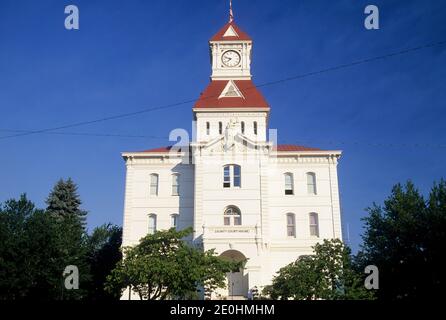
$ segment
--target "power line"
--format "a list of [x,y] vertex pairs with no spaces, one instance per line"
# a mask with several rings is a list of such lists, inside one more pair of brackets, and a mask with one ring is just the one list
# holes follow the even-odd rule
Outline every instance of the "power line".
[[[418,46],[387,54],[373,57],[331,67],[311,72],[293,76],[277,80],[246,88],[247,90],[274,85],[289,81],[300,79],[338,70],[349,68],[355,66],[385,59],[424,49],[446,44],[446,40],[441,41]],[[83,121],[56,127],[18,133],[1,137],[0,140],[16,137],[45,133],[49,132],[92,124],[113,120],[129,117],[146,113],[180,106],[185,104],[189,104],[195,102],[196,98],[175,103],[148,108],[133,112],[125,113],[87,121]],[[220,96],[218,95],[212,95],[201,99],[210,99]]]
[[283,82],[295,80],[324,73],[334,71],[351,67],[358,65],[377,61],[385,59],[392,57],[401,55],[416,51],[423,49],[430,48],[446,44],[446,40],[441,41],[410,48],[380,56],[377,56],[349,63],[331,67],[312,72],[285,78],[283,79],[265,83],[256,87],[260,87],[278,84]]
[[[42,134],[57,135],[83,136],[100,137],[112,137],[133,138],[156,139],[161,139],[165,140],[166,138],[167,137],[163,137],[148,135],[128,135],[124,134],[102,133],[94,133],[72,132],[55,132],[49,131],[51,132],[42,132]],[[4,129],[0,129],[0,132],[5,132],[28,133],[35,133],[39,130],[18,130]]]
[[[436,148],[434,149],[446,148],[446,144],[420,143],[391,143],[371,142],[351,141],[347,142],[341,141],[322,141],[308,140],[304,140],[297,144],[308,145],[332,145],[336,146],[345,145],[350,145],[359,146],[393,148]],[[55,135],[82,136],[97,137],[110,137],[127,138],[150,139],[156,139],[168,141],[167,140],[168,137],[164,137],[149,135],[136,135],[126,134],[104,133],[94,133],[72,132],[45,132],[42,134]],[[15,132],[19,133],[34,132],[37,130],[22,130],[0,129],[0,132]],[[282,143],[285,144],[292,144],[296,142],[291,143]]]
[[321,144],[328,145],[333,145],[337,146],[344,145],[352,145],[360,147],[363,146],[372,147],[376,147],[381,148],[379,147],[390,148],[432,148],[437,149],[446,148],[446,143],[442,144],[434,143],[392,143],[370,142],[352,141],[348,142],[340,141],[313,141],[310,140],[306,141],[301,141],[302,145],[308,144],[323,145]]

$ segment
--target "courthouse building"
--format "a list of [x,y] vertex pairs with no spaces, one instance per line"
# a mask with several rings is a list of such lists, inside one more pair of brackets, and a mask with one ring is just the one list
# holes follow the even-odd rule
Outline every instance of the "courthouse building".
[[[228,287],[213,293],[213,298],[242,299],[254,285],[261,290],[265,285],[270,284],[275,273],[282,267],[296,260],[299,256],[312,254],[312,246],[323,239],[342,238],[337,168],[341,152],[336,150],[324,150],[297,145],[276,145],[274,132],[269,132],[269,116],[273,109],[252,81],[251,66],[253,55],[253,42],[249,35],[240,29],[234,22],[231,9],[230,21],[209,40],[211,71],[210,82],[192,107],[194,135],[192,141],[178,145],[122,154],[126,164],[125,202],[123,228],[123,246],[135,245],[145,234],[173,227],[181,229],[191,226],[195,230],[190,240],[204,250],[214,248],[219,255],[233,260],[248,259],[244,269],[228,275]],[[128,291],[122,298],[129,298]]]

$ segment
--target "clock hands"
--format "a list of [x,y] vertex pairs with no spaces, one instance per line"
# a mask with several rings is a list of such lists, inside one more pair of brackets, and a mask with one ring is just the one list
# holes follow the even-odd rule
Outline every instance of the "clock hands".
[[238,64],[239,62],[239,56],[236,52],[232,51],[228,51],[224,53],[222,57],[222,61],[225,65],[229,67],[229,66],[232,67]]

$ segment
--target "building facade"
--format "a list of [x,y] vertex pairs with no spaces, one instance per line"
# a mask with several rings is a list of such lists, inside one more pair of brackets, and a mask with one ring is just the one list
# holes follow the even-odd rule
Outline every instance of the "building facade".
[[[213,293],[213,298],[246,298],[249,289],[256,287],[260,289],[271,282],[274,275],[282,267],[296,260],[299,256],[312,254],[312,246],[323,239],[342,238],[337,168],[341,152],[336,150],[323,150],[296,145],[277,145],[275,132],[268,132],[270,107],[263,96],[253,83],[251,73],[252,39],[236,25],[231,14],[230,20],[209,42],[212,72],[210,82],[193,106],[193,128],[194,136],[191,142],[181,142],[177,145],[138,152],[126,152],[122,154],[127,168],[126,177],[123,231],[123,246],[136,245],[140,238],[157,230],[174,227],[180,229],[192,226],[194,230],[191,241],[205,250],[213,248],[222,256],[233,260],[248,259],[244,269],[228,275],[228,287]],[[132,297],[127,292],[124,297]]]

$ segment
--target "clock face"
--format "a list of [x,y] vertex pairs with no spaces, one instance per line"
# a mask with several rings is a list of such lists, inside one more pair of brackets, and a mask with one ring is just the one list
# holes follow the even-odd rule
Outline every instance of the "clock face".
[[238,52],[237,52],[233,50],[231,50],[224,52],[224,54],[222,56],[222,61],[225,66],[229,67],[233,67],[237,66],[240,62],[241,58]]

